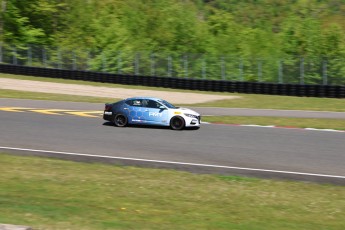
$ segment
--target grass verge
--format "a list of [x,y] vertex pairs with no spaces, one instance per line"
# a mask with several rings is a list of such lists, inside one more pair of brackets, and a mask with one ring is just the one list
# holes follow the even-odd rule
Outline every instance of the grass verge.
[[290,127],[306,128],[329,129],[341,130],[345,130],[345,119],[325,119],[303,118],[296,118],[274,117],[252,117],[230,116],[205,116],[201,119],[206,122],[216,123],[231,124],[239,124],[248,125],[252,124],[259,125],[270,125]]
[[255,229],[259,230],[274,229],[344,229],[345,223],[344,217],[345,213],[345,187],[298,182],[209,175],[198,175],[170,170],[149,169],[95,164],[78,163],[53,159],[33,157],[21,157],[4,154],[0,154],[0,184],[0,223],[28,225],[36,229],[170,229]]
[[[141,86],[122,85],[103,83],[90,82],[73,80],[69,80],[48,78],[27,76],[4,74],[0,74],[0,77],[7,78],[25,80],[31,80],[49,82],[54,82],[68,84],[88,85],[119,88],[139,89],[180,92],[190,92],[204,94],[215,94],[219,95],[240,96],[239,99],[222,100],[208,103],[197,104],[194,106],[213,107],[245,108],[270,109],[304,110],[325,111],[334,111],[345,112],[345,99],[325,98],[315,98],[284,96],[263,95],[253,94],[239,94],[231,93],[209,92],[202,91],[180,90],[164,88],[147,87]],[[29,97],[34,95],[23,92],[23,94],[28,94],[28,99],[35,99]],[[6,92],[2,92],[0,97],[6,97]]]
[[64,94],[42,93],[35,92],[21,91],[2,89],[0,89],[0,98],[5,98],[22,99],[43,100],[59,101],[74,102],[79,102],[98,103],[113,102],[119,100],[121,99],[111,98],[105,98],[88,96],[68,95]]
[[[345,103],[344,99],[321,98],[309,98],[263,95],[237,94],[224,93],[217,94],[240,95],[240,99],[236,99],[216,101],[209,103],[197,104],[188,106],[215,107],[248,108],[279,109],[302,110],[329,111],[336,111],[345,112]],[[311,128],[330,129],[345,130],[345,121],[338,119],[320,119],[298,118],[259,117],[204,117],[203,120],[209,122],[219,122],[227,124],[251,124],[264,125],[291,126],[303,128],[307,127]],[[0,89],[0,98],[13,98],[26,99],[45,100],[62,101],[85,102],[98,103],[111,102],[119,100],[115,98],[105,98],[86,96],[67,95],[61,94],[41,93],[21,91]],[[18,79],[35,80],[51,82],[55,82],[69,84],[81,84],[97,86],[118,87],[124,88],[164,90],[177,91],[170,89],[135,86],[129,86],[79,81],[71,80],[55,79],[5,74],[0,74],[0,77]],[[182,92],[190,92],[192,91],[176,90]],[[204,93],[212,93],[208,92],[201,92]]]
[[239,95],[242,97],[238,99],[228,100],[221,100],[209,103],[205,103],[197,104],[194,106],[209,107],[214,107],[237,108],[244,108],[267,109],[272,109],[295,110],[323,111],[345,112],[345,99],[325,98],[300,97],[286,96],[259,95],[253,94],[231,94],[234,95]]
[[[212,116],[208,117],[203,117],[203,121],[216,123],[233,124],[246,124],[267,125],[286,126],[290,126],[302,128],[311,128],[328,129],[345,130],[345,120],[341,119],[322,119],[300,118],[269,117],[254,117],[250,116],[246,117],[230,116]],[[113,102],[121,99],[107,98],[94,97],[86,96],[80,96],[59,94],[43,93],[29,92],[10,90],[6,90],[0,89],[0,98],[11,98],[24,99],[45,100],[60,101],[83,102],[100,103],[109,102]]]

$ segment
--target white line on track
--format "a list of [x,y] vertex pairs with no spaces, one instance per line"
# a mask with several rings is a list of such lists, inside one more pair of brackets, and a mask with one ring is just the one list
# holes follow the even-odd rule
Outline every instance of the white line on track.
[[245,125],[247,124],[232,124],[220,123],[216,123],[200,122],[203,124],[219,125],[230,126],[249,127],[269,128],[285,129],[296,130],[298,130],[315,131],[332,132],[341,133],[345,133],[345,130],[326,129],[308,128],[303,128],[287,126],[266,125],[261,125],[251,124]]
[[170,164],[183,165],[203,167],[208,167],[228,169],[244,170],[249,171],[266,172],[284,174],[298,175],[311,176],[331,178],[336,178],[345,179],[345,176],[333,175],[322,174],[308,173],[288,171],[274,170],[263,169],[251,168],[236,167],[230,166],[215,165],[205,164],[194,163],[178,162],[172,161],[152,160],[148,159],[132,158],[120,157],[100,155],[88,154],[68,152],[55,151],[20,148],[0,146],[0,149],[22,151],[33,152],[50,153],[64,155],[80,156],[91,157],[104,158],[113,159],[126,160],[137,161],[148,162],[159,163]]
[[345,112],[336,111],[332,111],[310,110],[295,110],[277,109],[264,109],[246,108],[231,108],[213,107],[192,107],[198,109],[198,108],[202,109],[206,108],[211,109],[217,109],[232,110],[243,110],[260,111],[275,111],[292,112],[298,112],[315,113],[328,113],[341,114],[345,114]]

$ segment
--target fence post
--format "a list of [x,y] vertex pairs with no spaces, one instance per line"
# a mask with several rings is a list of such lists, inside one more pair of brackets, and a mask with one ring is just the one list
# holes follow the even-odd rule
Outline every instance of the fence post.
[[122,55],[121,51],[118,52],[117,65],[117,70],[118,74],[122,74],[122,57],[121,53]]
[[74,50],[72,54],[73,62],[73,70],[77,70],[77,59],[75,51]]
[[322,67],[323,84],[323,85],[327,85],[328,83],[327,68],[327,60],[323,60]]
[[225,65],[224,56],[222,56],[221,59],[221,76],[222,80],[225,80],[226,76],[226,72]]
[[88,50],[85,52],[87,53],[86,57],[87,55],[86,59],[85,68],[87,68],[83,70],[89,71],[91,68],[90,64],[91,56],[90,51]]
[[0,63],[4,62],[3,61],[3,42],[0,42]]
[[167,71],[167,75],[168,77],[172,77],[172,57],[169,55],[168,54],[167,61],[167,66],[168,64],[167,68],[168,67]]
[[185,53],[184,58],[184,70],[185,78],[188,78],[188,57]]
[[42,61],[44,68],[47,68],[47,60],[46,51],[44,47],[42,49]]
[[279,60],[278,63],[278,82],[279,84],[283,84],[283,64],[281,60]]
[[32,49],[30,45],[28,45],[27,55],[28,63],[29,66],[32,66]]
[[206,77],[206,62],[204,57],[202,60],[202,79],[204,79],[205,81]]
[[304,83],[304,57],[302,57],[300,61],[300,84],[303,85]]
[[103,52],[102,52],[101,56],[102,62],[102,72],[106,72],[106,58]]
[[258,59],[257,63],[258,61],[258,82],[262,82],[262,60]]
[[155,54],[153,53],[152,52],[150,56],[151,66],[151,74],[149,75],[154,76],[156,75],[155,64]]
[[241,81],[245,80],[243,78],[243,61],[241,58],[239,65],[239,77],[240,81]]
[[15,46],[13,46],[12,50],[13,54],[12,52],[13,56],[13,64],[16,65],[18,64],[17,57],[17,50]]
[[59,48],[58,51],[57,56],[58,54],[58,69],[62,69],[62,56],[61,51],[62,53],[61,48]]
[[135,75],[139,76],[137,75],[139,75],[139,71],[140,59],[140,53],[136,53],[135,56],[134,66],[135,68]]

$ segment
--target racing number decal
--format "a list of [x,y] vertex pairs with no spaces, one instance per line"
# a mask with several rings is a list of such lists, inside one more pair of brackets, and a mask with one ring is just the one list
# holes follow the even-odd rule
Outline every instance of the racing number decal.
[[149,116],[158,117],[162,117],[162,113],[154,112],[149,112]]

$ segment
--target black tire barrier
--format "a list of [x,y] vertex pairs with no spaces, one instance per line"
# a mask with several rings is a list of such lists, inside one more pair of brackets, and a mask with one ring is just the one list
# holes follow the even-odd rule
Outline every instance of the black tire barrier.
[[339,93],[339,97],[337,98],[345,98],[345,86],[340,86]]
[[270,94],[271,90],[271,83],[266,83],[268,84],[264,84],[263,88],[261,93],[264,94]]
[[287,86],[284,84],[278,84],[278,95],[286,95],[287,93]]
[[290,96],[297,96],[297,86],[299,85],[296,85],[288,84],[288,91],[287,95]]
[[326,97],[330,97],[332,98],[336,97],[336,87],[334,86],[327,86],[325,87],[326,91]]
[[345,98],[345,86],[333,85],[312,85],[290,84],[259,83],[255,82],[241,82],[213,80],[179,78],[146,76],[128,75],[114,74],[88,71],[68,70],[38,67],[32,67],[16,65],[0,64],[0,72],[4,73],[31,76],[54,78],[77,80],[128,85],[139,85],[153,87],[160,87],[178,89],[196,90],[220,92],[242,93],[253,94],[281,95],[288,96],[313,97],[341,98]]
[[254,83],[254,87],[253,92],[255,94],[262,94],[263,84],[261,83]]

